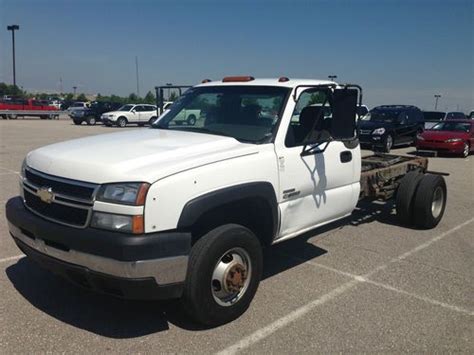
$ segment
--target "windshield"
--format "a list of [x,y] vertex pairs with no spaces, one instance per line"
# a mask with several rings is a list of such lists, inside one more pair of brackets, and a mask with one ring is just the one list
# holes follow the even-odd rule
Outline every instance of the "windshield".
[[445,117],[445,113],[443,112],[438,112],[432,111],[434,112],[429,112],[425,111],[424,113],[423,111],[424,120],[427,121],[442,121],[444,118]]
[[400,111],[388,110],[371,110],[367,115],[362,117],[361,120],[364,121],[389,122],[396,122],[399,117],[401,112]]
[[444,121],[446,122],[441,122],[432,127],[431,130],[440,131],[451,131],[464,132],[468,133],[470,130],[471,123],[459,122],[448,122]]
[[257,86],[214,86],[192,88],[186,91],[170,108],[153,126],[155,128],[191,131],[232,137],[242,142],[257,143],[270,142],[276,130],[276,124],[281,116],[285,101],[290,91],[290,88]]
[[117,111],[127,111],[127,112],[131,110],[134,106],[135,105],[124,105],[120,107]]

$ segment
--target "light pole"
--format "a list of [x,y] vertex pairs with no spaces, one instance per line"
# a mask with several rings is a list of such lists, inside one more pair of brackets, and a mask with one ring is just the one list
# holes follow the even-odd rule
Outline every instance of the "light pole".
[[438,104],[438,100],[441,96],[440,94],[436,94],[434,95],[435,99],[435,108],[434,108],[436,112]]
[[333,80],[337,78],[337,75],[328,75],[328,77],[331,81],[335,81]]
[[13,85],[16,86],[16,79],[15,52],[15,30],[19,30],[19,25],[9,25],[8,27],[7,25],[7,30],[12,32],[12,39],[13,65]]
[[77,86],[73,86],[73,95],[75,98],[76,94]]

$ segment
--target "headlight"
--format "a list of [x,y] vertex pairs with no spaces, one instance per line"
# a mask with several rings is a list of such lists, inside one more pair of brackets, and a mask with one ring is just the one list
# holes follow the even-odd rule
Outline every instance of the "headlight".
[[416,136],[417,140],[424,141],[425,139],[420,135],[418,135]]
[[446,143],[461,142],[463,140],[460,138],[451,138],[453,139],[449,139],[445,140],[445,144]]
[[26,158],[25,158],[22,163],[20,172],[20,176],[21,178],[25,178],[26,172],[27,163],[26,162]]
[[91,226],[97,228],[110,230],[127,233],[140,234],[144,234],[144,222],[143,215],[133,215],[135,216],[112,214],[100,212],[94,212],[92,216]]
[[383,128],[378,128],[374,130],[373,130],[372,134],[375,135],[383,135],[385,132],[385,128],[381,127]]
[[97,200],[101,201],[130,205],[144,205],[146,197],[147,192],[150,186],[148,183],[119,183],[117,184],[109,184],[101,186],[97,195]]

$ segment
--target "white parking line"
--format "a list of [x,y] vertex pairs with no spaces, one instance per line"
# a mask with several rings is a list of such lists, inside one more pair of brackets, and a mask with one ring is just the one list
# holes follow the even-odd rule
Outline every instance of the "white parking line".
[[0,263],[12,261],[15,261],[25,256],[24,254],[20,254],[22,255],[11,256],[13,257],[8,257],[0,259]]
[[[347,276],[354,278],[347,282],[287,315],[282,317],[266,326],[257,330],[253,333],[234,344],[217,353],[219,355],[230,354],[234,354],[247,348],[267,337],[282,328],[297,320],[308,313],[315,308],[348,291],[358,284],[369,281],[368,277],[380,271],[385,269],[392,263],[403,260],[417,252],[426,248],[435,242],[440,240],[473,222],[473,218],[439,235],[401,255],[392,259],[388,262],[376,268],[362,276],[347,274]],[[440,305],[440,302],[428,299],[433,303]],[[409,294],[402,290],[398,290],[399,293]],[[424,298],[424,297],[411,294],[413,297]],[[443,304],[448,308],[457,307]],[[382,285],[386,288],[392,286]]]

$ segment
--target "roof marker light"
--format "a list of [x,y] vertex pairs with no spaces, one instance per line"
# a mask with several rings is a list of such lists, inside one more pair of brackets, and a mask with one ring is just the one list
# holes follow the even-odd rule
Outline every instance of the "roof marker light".
[[227,77],[224,77],[222,81],[223,82],[246,82],[255,80],[255,78],[251,76],[231,76]]
[[280,77],[278,80],[278,82],[286,82],[290,80],[288,77]]
[[211,82],[211,79],[204,79],[204,81],[203,79],[201,83],[205,84],[203,83],[207,83]]

